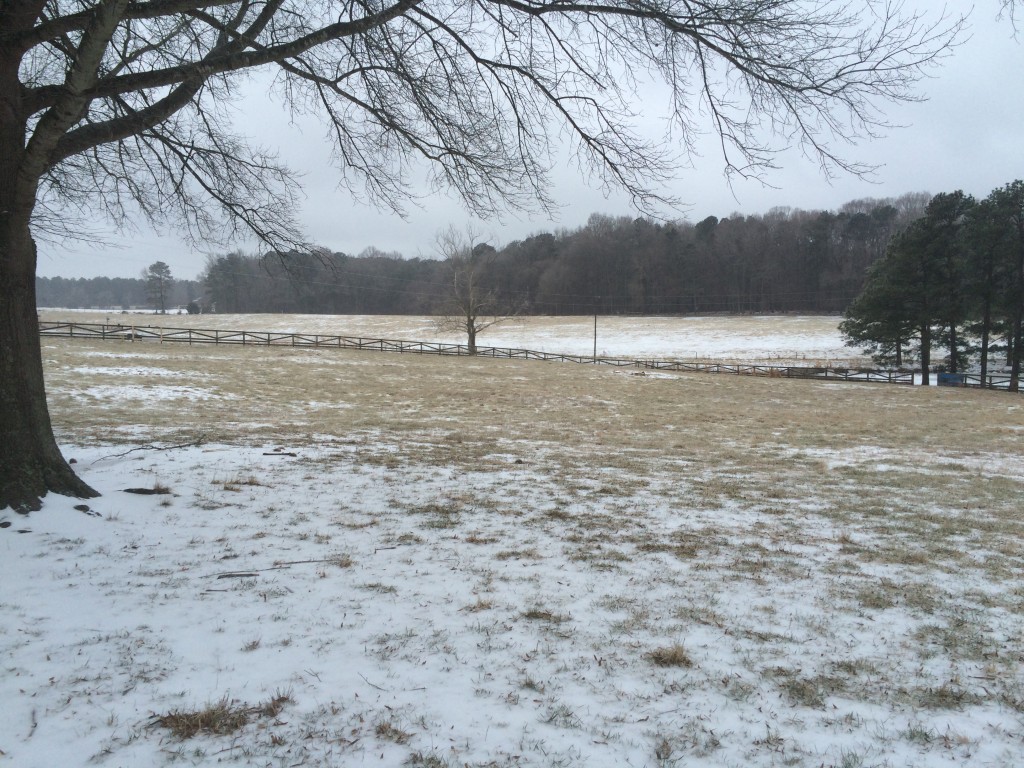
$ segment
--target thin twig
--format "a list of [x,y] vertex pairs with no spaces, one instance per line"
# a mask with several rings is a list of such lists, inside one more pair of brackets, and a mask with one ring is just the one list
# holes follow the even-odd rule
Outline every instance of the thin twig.
[[301,564],[326,563],[331,563],[337,561],[338,557],[314,559],[292,561],[285,561],[275,562],[274,566],[260,569],[250,569],[243,571],[236,571],[213,574],[216,579],[247,576],[250,577],[256,576],[258,573],[282,569],[291,566]]
[[273,568],[261,569],[264,570],[272,570],[289,566],[301,564],[326,563],[332,563],[338,560],[340,556],[327,558],[292,561],[275,561]]
[[194,441],[173,445],[161,446],[150,444],[140,446],[118,454],[112,454],[95,459],[92,463],[94,464],[106,459],[123,457],[135,452],[144,450],[165,451],[182,448],[193,447],[197,447],[201,445],[205,442],[205,435],[202,435]]
[[367,679],[362,673],[358,673],[361,678],[369,685],[373,688],[385,692],[390,692],[389,690],[374,684]]

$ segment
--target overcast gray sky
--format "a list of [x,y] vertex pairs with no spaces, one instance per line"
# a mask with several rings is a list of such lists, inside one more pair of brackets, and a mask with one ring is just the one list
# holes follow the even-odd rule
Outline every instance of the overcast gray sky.
[[[870,182],[848,176],[828,181],[813,162],[792,151],[781,155],[781,169],[765,177],[771,188],[755,181],[736,180],[730,188],[723,174],[723,162],[711,141],[692,168],[680,168],[677,181],[666,191],[689,204],[676,217],[696,222],[708,216],[763,213],[776,206],[817,210],[834,209],[853,198],[892,197],[911,191],[944,192],[960,189],[981,198],[997,187],[1024,176],[1024,36],[1016,41],[1009,21],[996,21],[996,0],[985,0],[975,7],[970,22],[971,37],[918,86],[928,101],[889,107],[887,116],[896,126],[884,137],[849,147],[845,156],[881,167]],[[259,96],[244,105],[240,131],[264,145],[279,147],[282,160],[302,175],[305,196],[299,218],[310,241],[334,250],[356,255],[368,246],[409,256],[432,256],[436,233],[451,224],[461,228],[471,221],[455,198],[435,194],[419,209],[411,206],[406,219],[353,202],[344,190],[339,190],[322,129],[317,123],[290,126],[281,108]],[[168,263],[175,277],[192,279],[202,272],[208,253],[183,242],[174,232],[155,232],[144,226],[137,233],[110,236],[111,245],[96,246],[39,244],[39,276],[90,277],[136,277],[157,259]],[[474,224],[497,246],[533,233],[582,226],[593,212],[615,215],[636,215],[625,196],[606,197],[568,162],[553,177],[556,198],[566,204],[554,221],[539,215],[532,218],[511,217]],[[257,251],[255,243],[239,243],[242,250]]]

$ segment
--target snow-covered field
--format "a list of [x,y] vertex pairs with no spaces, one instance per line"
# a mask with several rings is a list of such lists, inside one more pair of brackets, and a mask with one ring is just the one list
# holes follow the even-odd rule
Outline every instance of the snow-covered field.
[[[599,355],[750,362],[776,361],[782,364],[829,364],[858,365],[866,361],[857,350],[844,346],[838,327],[840,316],[773,315],[769,316],[715,316],[683,317],[599,317],[597,323],[597,351]],[[61,320],[175,328],[184,327],[211,329],[269,331],[463,343],[466,337],[447,331],[439,331],[435,319],[424,316],[349,316],[268,314],[230,315],[175,315],[129,314],[60,310],[41,310],[43,320]],[[491,327],[479,336],[478,345],[523,348],[555,353],[589,355],[594,352],[594,319],[590,317],[519,317]]]
[[[0,765],[489,766],[1019,766],[1024,755],[1024,401],[1004,393],[697,375],[640,376],[590,366],[322,350],[43,340],[54,427],[77,469],[104,496],[85,502],[53,496],[28,517],[0,510],[0,617]],[[188,724],[224,730],[181,737]],[[125,488],[167,491],[138,496]]]

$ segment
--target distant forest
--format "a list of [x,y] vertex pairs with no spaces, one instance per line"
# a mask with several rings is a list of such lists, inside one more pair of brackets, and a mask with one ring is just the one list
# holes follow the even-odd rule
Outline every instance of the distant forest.
[[[496,305],[516,312],[545,315],[738,313],[773,312],[842,313],[863,288],[868,267],[884,255],[890,239],[923,214],[931,195],[915,192],[893,199],[851,201],[835,212],[777,208],[761,215],[706,218],[696,224],[593,215],[581,229],[534,235],[499,248],[479,244],[474,253],[487,263],[479,277],[482,289],[493,293]],[[451,271],[443,259],[406,258],[369,249],[356,257],[340,253],[247,255],[237,252],[211,258],[198,281],[176,281],[170,306],[184,306],[195,299],[204,310],[222,313],[441,314],[451,292]],[[38,306],[90,307],[147,306],[145,280],[108,278],[83,279],[39,278],[36,285]]]
[[[124,309],[155,307],[148,290],[146,278],[116,278],[104,277],[90,278],[36,277],[37,307]],[[177,312],[179,307],[183,309],[190,301],[201,298],[206,291],[200,280],[174,280],[168,300],[169,311]]]

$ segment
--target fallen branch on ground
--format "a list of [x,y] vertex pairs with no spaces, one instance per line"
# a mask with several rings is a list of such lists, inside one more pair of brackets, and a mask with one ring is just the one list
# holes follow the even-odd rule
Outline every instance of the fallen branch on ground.
[[109,455],[98,458],[92,462],[94,464],[106,459],[123,457],[135,452],[144,450],[165,451],[190,447],[197,447],[201,445],[205,442],[205,435],[200,435],[197,439],[191,442],[162,446],[148,444],[131,449],[122,453]]
[[275,562],[274,566],[260,569],[251,569],[244,571],[239,571],[225,572],[212,575],[216,579],[229,578],[256,577],[258,573],[283,569],[292,565],[320,563],[334,563],[338,561],[339,557],[330,558]]

